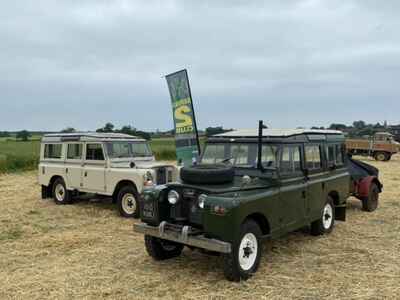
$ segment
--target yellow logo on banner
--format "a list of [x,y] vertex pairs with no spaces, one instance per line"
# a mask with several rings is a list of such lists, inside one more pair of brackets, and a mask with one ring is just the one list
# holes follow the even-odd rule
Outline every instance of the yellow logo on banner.
[[190,105],[191,103],[190,98],[186,98],[176,101],[174,104],[175,109],[174,113],[176,125],[176,133],[180,134],[193,132],[194,130],[193,125],[193,121],[191,115],[192,110],[191,109]]

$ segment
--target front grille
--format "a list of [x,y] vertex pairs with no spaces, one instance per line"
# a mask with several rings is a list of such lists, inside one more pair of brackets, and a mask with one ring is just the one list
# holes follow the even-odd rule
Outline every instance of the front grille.
[[198,198],[199,194],[197,191],[189,189],[186,189],[179,191],[181,198],[177,204],[170,207],[171,218],[178,222],[188,222],[191,224],[196,224],[201,225],[201,210],[198,205]]
[[167,182],[167,175],[166,168],[157,168],[156,175],[157,180],[157,184],[166,184]]

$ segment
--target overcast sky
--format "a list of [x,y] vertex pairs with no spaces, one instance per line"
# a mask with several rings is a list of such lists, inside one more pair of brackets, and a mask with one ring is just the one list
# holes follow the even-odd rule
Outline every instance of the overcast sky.
[[164,75],[184,68],[188,69],[199,129],[216,125],[236,128],[257,126],[257,119],[264,119],[271,127],[326,126],[333,122],[349,123],[357,119],[376,122],[400,123],[400,1],[396,0],[254,1],[73,1],[23,1],[2,1],[0,14],[0,130],[59,130],[69,126],[82,130],[94,130],[109,121],[118,126],[130,124],[143,130],[168,129],[173,127],[169,95]]

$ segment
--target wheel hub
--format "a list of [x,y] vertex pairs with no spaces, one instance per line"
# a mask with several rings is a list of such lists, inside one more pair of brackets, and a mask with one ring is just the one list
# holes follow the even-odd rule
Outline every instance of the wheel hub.
[[323,213],[323,225],[325,229],[329,229],[331,226],[333,219],[333,211],[332,207],[329,203],[325,205]]
[[125,194],[122,199],[122,207],[125,212],[129,214],[133,214],[136,210],[136,206],[137,206],[136,200],[133,194],[128,194],[130,193],[126,194]]
[[239,248],[239,263],[241,268],[246,271],[251,269],[253,266],[256,260],[258,251],[258,242],[256,236],[252,233],[248,233],[243,236]]

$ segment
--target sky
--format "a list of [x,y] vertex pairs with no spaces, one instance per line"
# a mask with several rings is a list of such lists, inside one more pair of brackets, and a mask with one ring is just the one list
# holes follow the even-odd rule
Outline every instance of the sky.
[[347,123],[361,119],[371,123],[387,121],[390,125],[400,123],[400,0],[347,0],[227,1],[140,1],[128,0],[112,1],[92,0],[2,1],[0,12],[0,130],[43,130],[54,131],[69,127],[81,130],[95,130],[110,121],[118,127],[128,124],[143,130],[165,130],[173,128],[172,111],[165,75],[184,68],[188,70],[198,127],[221,126],[228,128],[255,128],[261,118],[272,128],[327,126],[332,123]]

